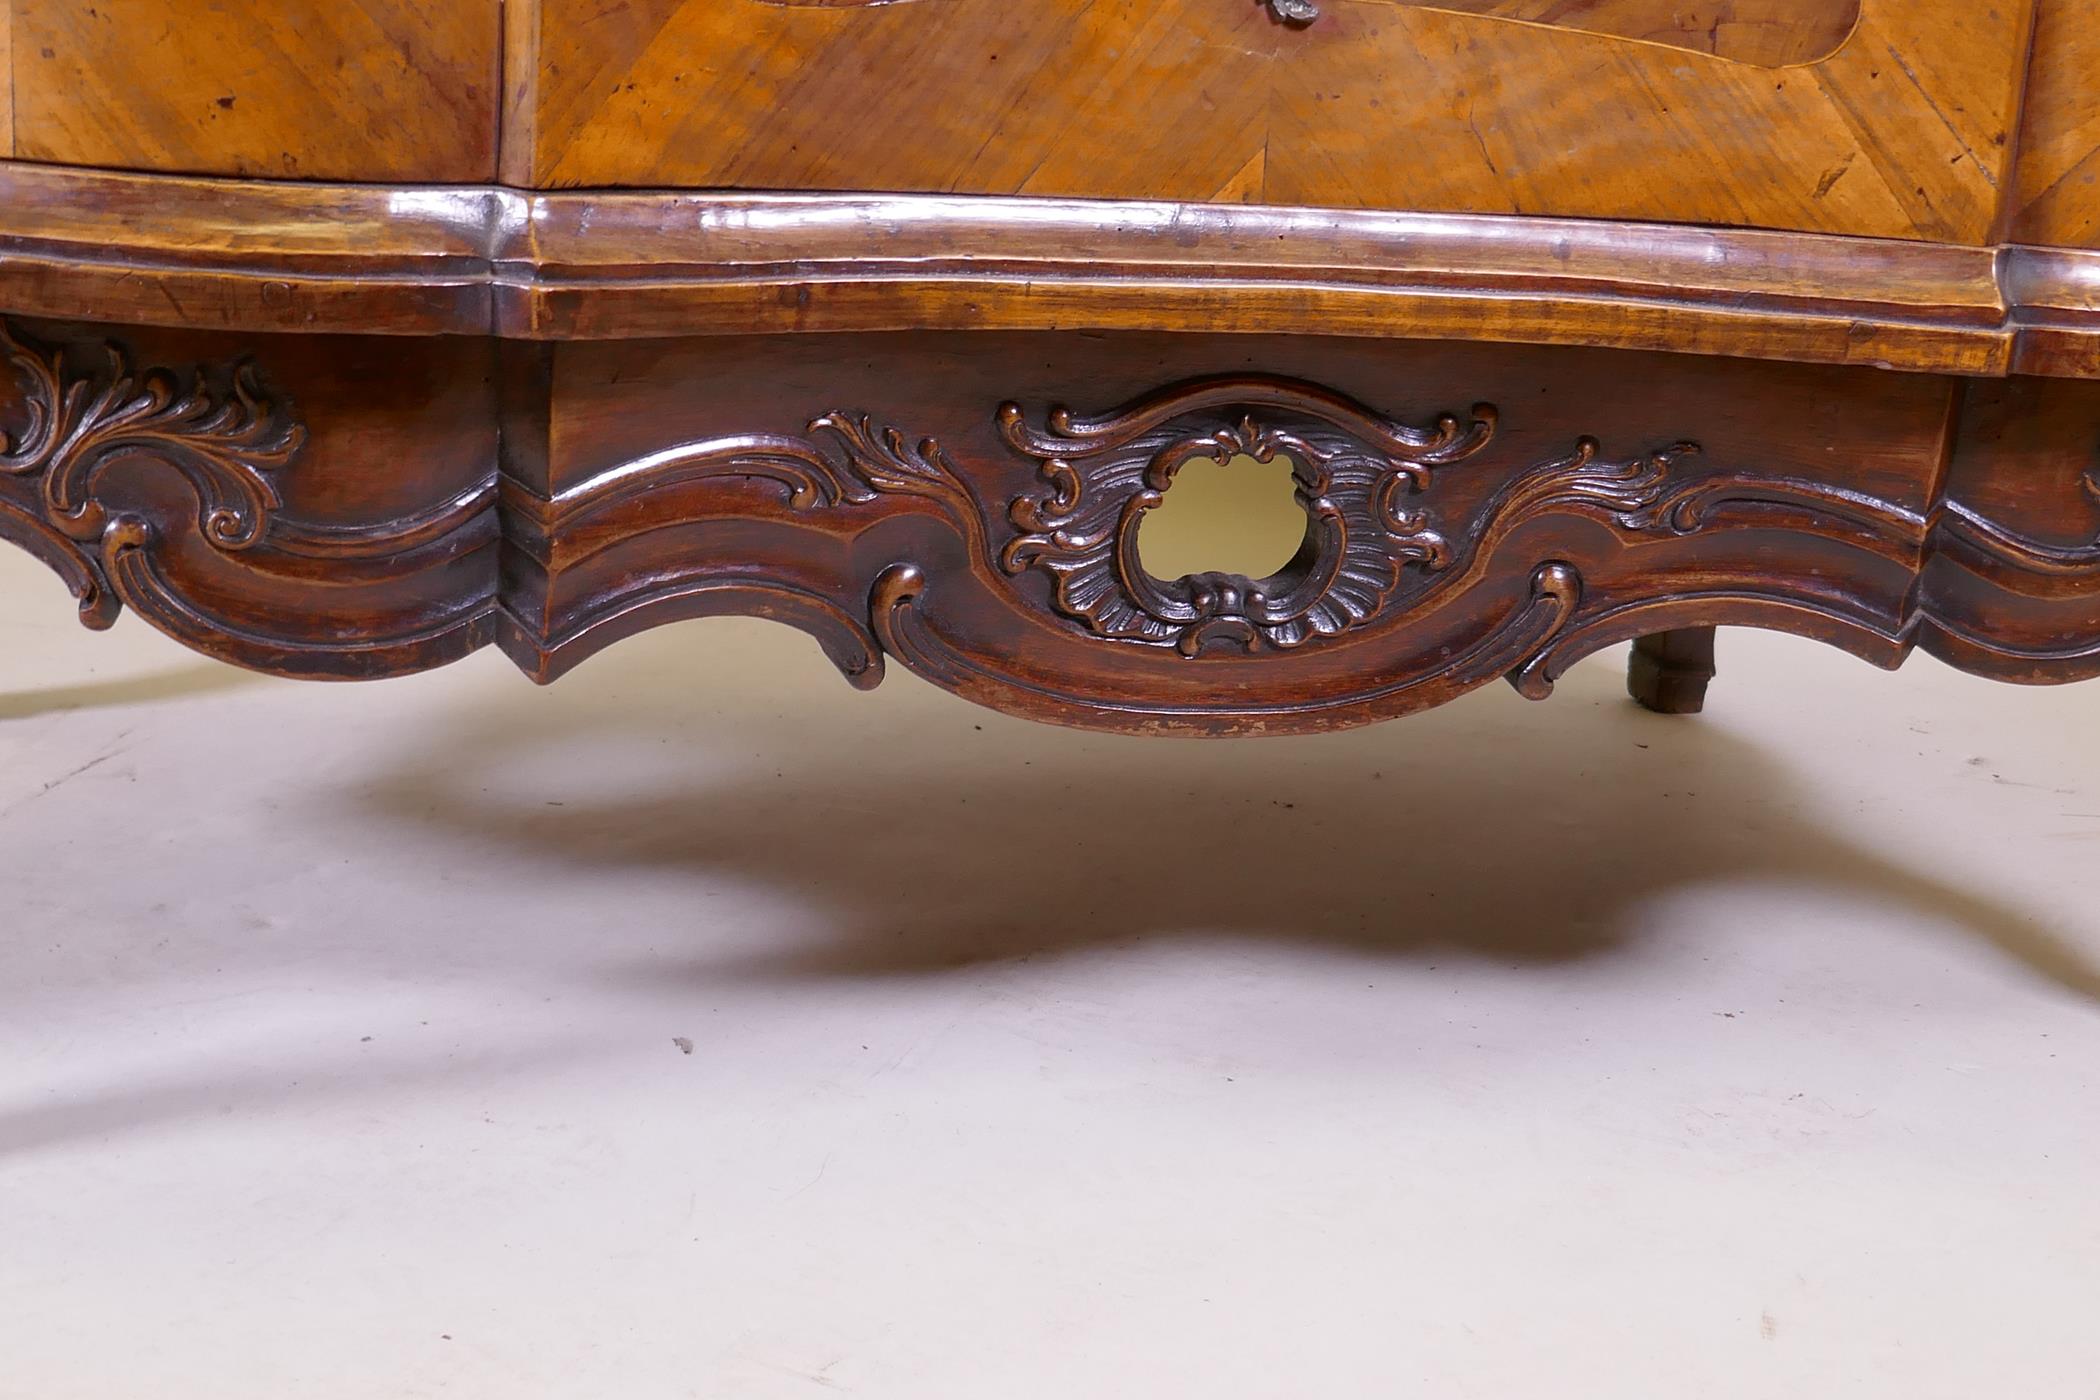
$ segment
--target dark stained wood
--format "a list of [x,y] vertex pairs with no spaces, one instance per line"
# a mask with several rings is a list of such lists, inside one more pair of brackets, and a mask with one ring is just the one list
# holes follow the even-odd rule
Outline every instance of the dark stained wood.
[[[885,654],[962,694],[1019,714],[1135,732],[1280,733],[1366,722],[1433,704],[1512,671],[1537,695],[1578,655],[1645,630],[1726,622],[1805,629],[1889,665],[1909,650],[1911,585],[1925,555],[1952,382],[1925,377],[1600,353],[1198,336],[978,335],[611,343],[557,347],[547,454],[531,479],[506,481],[507,587],[531,604],[502,640],[528,670],[549,679],[636,626],[731,608],[783,617],[816,633],[851,677],[866,683]],[[1334,480],[1310,497],[1334,502],[1375,556],[1315,545],[1279,580],[1162,580],[1150,591],[1090,558],[1050,549],[1067,516],[1101,500],[1111,519],[1164,445],[1247,446],[1254,431],[1325,446]],[[1229,602],[1258,594],[1337,604],[1297,635]],[[1352,582],[1342,591],[1305,586],[1343,556]],[[1366,498],[1390,513],[1391,529],[1363,524]],[[1061,595],[1060,569],[1096,569]],[[1173,610],[1198,612],[1201,638]],[[1237,646],[1239,616],[1259,635]]]
[[[646,625],[730,611],[771,617],[811,631],[855,684],[874,684],[892,659],[963,695],[1020,715],[1138,733],[1279,734],[1369,722],[1441,702],[1502,675],[1537,697],[1580,655],[1637,637],[1738,624],[1795,630],[1892,667],[1918,645],[1979,672],[2032,682],[2100,670],[2100,381],[1980,381],[1670,355],[1299,337],[949,333],[530,343],[132,332],[112,348],[89,327],[16,324],[13,397],[1,401],[0,532],[50,561],[98,625],[123,605],[211,655],[287,675],[366,677],[439,665],[494,639],[542,680]],[[1121,524],[1191,456],[1244,452],[1293,461],[1309,525],[1301,555],[1272,579],[1147,576]],[[1683,708],[1697,667],[1674,638],[1643,697]]]
[[1702,713],[1708,686],[1715,675],[1715,628],[1703,627],[1677,630],[1637,637],[1629,657],[1628,692],[1642,706],[1657,713],[1675,715]]
[[[2036,684],[2100,676],[2100,213],[2086,56],[2100,55],[2100,0],[1029,0],[362,0],[356,5],[0,0],[0,535],[45,559],[96,627],[126,607],[198,650],[275,674],[358,679],[435,667],[493,642],[543,681],[646,626],[727,612],[766,616],[809,631],[854,685],[875,685],[891,662],[1008,713],[1122,732],[1212,735],[1308,732],[1406,714],[1502,677],[1538,698],[1582,655],[1633,641],[1632,693],[1654,709],[1698,709],[1718,626],[1777,627],[1894,667],[1919,647],[1978,674]],[[1188,462],[1286,466],[1305,525],[1296,556],[1263,579],[1214,568],[1155,578],[1136,541]]]
[[1929,622],[1924,642],[1932,651],[1960,667],[2022,683],[2049,683],[2100,675],[2100,382],[2015,379],[1968,384],[1937,529],[1939,545],[1921,578],[1921,607]]
[[199,651],[258,670],[316,678],[379,676],[427,668],[460,657],[491,639],[497,574],[493,376],[486,343],[285,336],[260,347],[219,337],[137,330],[114,342],[92,328],[11,323],[0,345],[11,381],[0,395],[0,534],[45,559],[75,593],[85,623],[106,627],[125,605]]

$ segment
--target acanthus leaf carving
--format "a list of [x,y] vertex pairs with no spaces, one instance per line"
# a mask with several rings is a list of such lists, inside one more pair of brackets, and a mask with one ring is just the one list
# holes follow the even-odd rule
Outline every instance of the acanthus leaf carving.
[[[548,675],[647,621],[718,612],[761,612],[815,632],[855,684],[873,684],[888,651],[943,685],[1011,709],[1113,728],[1282,732],[1408,712],[1507,673],[1525,695],[1542,696],[1571,659],[1644,628],[1774,620],[1891,660],[1922,641],[1975,667],[2036,676],[2100,669],[2100,647],[2041,634],[1995,640],[1927,587],[1901,606],[1859,603],[1817,578],[1763,580],[1749,556],[1816,541],[1916,571],[1941,554],[1992,584],[2071,600],[2100,578],[2100,544],[2033,539],[1953,498],[1887,499],[1855,484],[1706,464],[1691,441],[1616,460],[1590,435],[1556,458],[1511,458],[1497,409],[1401,421],[1306,380],[1246,374],[1181,382],[1094,418],[1056,407],[1036,419],[1012,401],[949,448],[867,412],[828,411],[793,429],[681,441],[600,471],[550,497],[496,472],[389,519],[288,519],[277,486],[306,443],[292,410],[239,360],[183,371],[142,368],[126,349],[51,349],[0,324],[0,349],[18,382],[0,439],[0,531],[57,567],[97,625],[127,604],[184,641],[243,663],[294,674],[381,674],[459,655],[496,633]],[[1297,556],[1269,579],[1206,572],[1163,581],[1142,568],[1137,529],[1188,463],[1242,457],[1290,463],[1306,533]],[[409,554],[421,565],[463,561],[468,585],[438,606],[421,597],[394,628],[325,633],[302,617],[226,604],[251,568],[285,599],[294,583],[387,580]],[[653,568],[569,594],[536,616],[506,613],[463,555],[499,542],[537,559],[549,578],[643,532],[735,516],[739,529],[667,539]],[[1256,667],[1220,662],[1221,686],[1182,661],[1231,653],[1266,658]],[[1670,547],[1671,537],[1740,532],[1756,546]],[[841,548],[771,550],[795,532],[823,531]],[[668,488],[719,480],[723,489],[681,494]],[[1012,495],[1032,467],[1042,485]]]
[[184,375],[160,368],[135,369],[121,346],[104,345],[102,365],[80,370],[69,362],[65,349],[37,347],[0,324],[0,347],[22,389],[29,423],[20,436],[0,442],[0,473],[37,481],[47,522],[72,539],[98,540],[111,521],[96,491],[111,465],[141,457],[179,472],[199,499],[199,529],[214,545],[227,550],[245,550],[260,541],[281,499],[269,474],[293,461],[305,443],[305,429],[263,387],[251,364],[239,361],[216,373],[201,368]]
[[[268,534],[281,501],[271,474],[293,462],[305,444],[305,429],[244,360],[180,372],[157,368],[136,369],[128,352],[112,342],[101,346],[99,360],[79,365],[63,347],[46,345],[0,321],[0,354],[12,372],[23,424],[18,434],[0,434],[0,482],[20,487],[0,494],[0,532],[20,542],[58,571],[78,598],[83,622],[98,628],[112,624],[126,599],[119,580],[136,575],[171,593],[153,613],[184,618],[189,610],[157,572],[120,568],[125,557],[154,545],[155,526],[143,517],[115,515],[100,494],[105,476],[121,463],[140,462],[178,474],[196,498],[198,533],[216,549],[233,554],[253,548]],[[200,646],[210,627],[201,619],[194,628],[170,628]]]
[[[1468,421],[1447,413],[1425,429],[1398,423],[1319,385],[1267,376],[1195,380],[1099,418],[1083,418],[1057,407],[1035,428],[1017,403],[1000,409],[1001,434],[1017,452],[1037,460],[1045,491],[1013,500],[1008,515],[1017,533],[999,553],[1001,567],[1012,576],[1037,568],[1051,577],[1054,608],[1105,639],[1171,647],[1192,658],[1220,639],[1254,649],[1288,650],[1366,623],[1397,602],[1424,603],[1503,534],[1554,509],[1608,513],[1629,530],[1647,528],[1668,513],[1676,465],[1699,449],[1687,443],[1628,462],[1601,461],[1598,441],[1584,437],[1568,456],[1522,471],[1455,536],[1427,502],[1439,470],[1475,459],[1493,440],[1500,417],[1493,404],[1476,404]],[[1296,559],[1269,579],[1204,573],[1166,582],[1145,571],[1136,548],[1141,519],[1160,504],[1182,466],[1201,457],[1224,463],[1242,454],[1263,462],[1290,459],[1308,532]]]
[[928,437],[915,442],[899,430],[864,413],[834,411],[810,420],[803,434],[736,434],[688,441],[603,470],[538,503],[544,529],[553,531],[573,526],[578,520],[686,482],[714,479],[747,479],[774,483],[782,489],[790,510],[807,511],[868,504],[884,494],[968,499],[959,474],[938,442]]
[[[0,321],[0,353],[13,373],[15,396],[6,401],[18,431],[0,439],[0,536],[16,540],[51,566],[77,597],[83,623],[107,628],[126,606],[175,639],[228,661],[283,675],[367,676],[417,669],[461,656],[490,640],[493,593],[462,570],[461,587],[442,599],[423,595],[389,614],[369,611],[347,626],[330,617],[327,597],[245,611],[212,601],[223,580],[250,572],[279,589],[296,581],[360,582],[435,568],[494,544],[497,530],[494,481],[477,482],[425,508],[382,521],[296,520],[285,515],[277,479],[307,448],[307,429],[246,358],[175,369],[140,365],[131,350],[111,341],[86,354],[43,342]],[[179,478],[195,501],[195,512],[161,503],[153,478]],[[214,554],[234,570],[208,583],[194,572],[202,557]],[[201,555],[174,537],[192,530],[207,548]]]

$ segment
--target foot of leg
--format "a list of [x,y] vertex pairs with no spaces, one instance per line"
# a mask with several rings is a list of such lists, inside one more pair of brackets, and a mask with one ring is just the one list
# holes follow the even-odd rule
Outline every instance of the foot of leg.
[[1666,714],[1692,714],[1701,712],[1708,684],[1715,674],[1714,654],[1715,628],[1705,627],[1664,632],[1643,637],[1635,642],[1629,667],[1628,688],[1632,697],[1648,710]]

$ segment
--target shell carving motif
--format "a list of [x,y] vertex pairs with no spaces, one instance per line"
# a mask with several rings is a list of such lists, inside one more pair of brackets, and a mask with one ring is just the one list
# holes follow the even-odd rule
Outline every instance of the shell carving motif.
[[[1312,384],[1278,379],[1219,379],[1182,385],[1100,419],[1081,419],[1057,409],[1040,429],[1029,424],[1019,404],[1001,408],[1000,430],[1013,449],[1038,460],[1047,491],[1013,500],[1008,514],[1017,531],[999,555],[1007,574],[1038,568],[1052,577],[1055,607],[1105,638],[1176,648],[1192,658],[1217,643],[1287,650],[1371,619],[1400,585],[1404,568],[1439,571],[1451,563],[1451,545],[1415,497],[1430,487],[1435,470],[1470,458],[1492,441],[1497,417],[1493,405],[1477,405],[1468,422],[1449,415],[1422,429],[1383,419],[1353,401]],[[1291,564],[1266,579],[1207,572],[1170,581],[1151,576],[1138,557],[1138,531],[1145,515],[1161,504],[1181,467],[1196,459],[1227,462],[1243,454],[1263,463],[1286,457],[1293,465],[1297,501],[1307,518],[1306,539]]]

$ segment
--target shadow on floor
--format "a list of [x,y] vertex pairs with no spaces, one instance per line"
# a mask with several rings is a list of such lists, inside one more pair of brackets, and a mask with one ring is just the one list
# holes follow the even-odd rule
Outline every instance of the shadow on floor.
[[[2100,1002],[2100,969],[2016,904],[1940,878],[1929,864],[1874,850],[1817,816],[1803,760],[1749,745],[1719,719],[1652,717],[1625,700],[1608,660],[1582,667],[1544,707],[1495,691],[1394,724],[1324,738],[1217,743],[1080,736],[992,716],[899,679],[877,699],[813,690],[815,669],[782,680],[768,653],[695,648],[676,630],[630,644],[551,692],[506,691],[415,719],[415,746],[314,793],[326,820],[398,823],[499,900],[491,917],[519,919],[518,938],[476,943],[490,983],[592,980],[605,992],[652,1003],[706,995],[728,980],[782,983],[917,976],[1182,937],[1277,941],[1395,959],[1485,958],[1523,969],[1614,955],[1651,925],[1638,907],[1696,883],[1773,881],[1896,912],[1924,929],[1979,938],[2055,985]],[[0,1155],[35,1150],[200,1114],[238,1097],[247,1106],[446,1080],[456,1064],[371,1066],[322,1047],[266,1072],[206,1070],[0,1111]],[[16,697],[13,713],[191,695],[247,682],[239,672],[205,668]],[[618,904],[619,873],[691,876],[692,916],[632,933]],[[511,909],[571,877],[603,882],[605,934],[585,920],[541,926]],[[565,1064],[615,1050],[558,1037],[506,1055]],[[731,927],[699,897],[730,883],[771,897],[720,902],[745,924]],[[431,947],[431,927],[369,931],[373,944]],[[357,972],[363,944],[332,942],[323,953]],[[313,964],[269,942],[257,954]]]
[[[1610,952],[1628,936],[1630,907],[1695,882],[1766,880],[1808,885],[1980,937],[2059,986],[2100,1002],[2100,969],[2022,910],[1864,845],[1814,817],[1789,783],[1798,769],[1707,720],[1651,716],[1625,700],[1607,658],[1582,669],[1543,707],[1488,695],[1386,726],[1321,738],[1230,742],[1109,738],[1045,730],[924,694],[872,721],[836,725],[778,714],[779,696],[733,680],[715,718],[696,723],[692,695],[724,687],[719,676],[637,686],[609,656],[598,686],[560,706],[509,706],[475,717],[362,790],[376,817],[504,846],[553,869],[685,869],[699,878],[772,886],[784,902],[809,906],[813,941],[696,939],[693,947],[621,974],[657,987],[668,979],[882,977],[1046,956],[1188,931],[1320,943],[1382,956],[1459,951],[1507,961],[1561,961]],[[655,746],[657,780],[596,795],[490,781],[524,763],[537,772],[564,771],[564,745]]]
[[0,691],[0,722],[78,710],[142,705],[160,701],[223,693],[259,683],[260,677],[229,665],[201,661],[191,665],[140,676],[25,691]]

